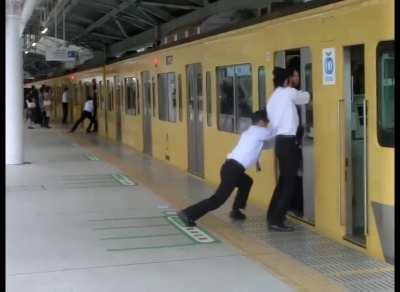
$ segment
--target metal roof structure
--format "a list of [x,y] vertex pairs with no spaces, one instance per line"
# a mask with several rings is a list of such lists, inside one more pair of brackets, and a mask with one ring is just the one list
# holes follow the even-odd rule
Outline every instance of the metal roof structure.
[[24,67],[25,71],[36,77],[44,77],[63,72],[82,64],[82,60],[65,65],[65,62],[47,61],[44,53],[47,48],[42,46],[42,52],[34,46],[38,43],[47,43],[48,48],[73,45],[91,51],[93,56],[85,65],[90,66],[104,64],[106,60],[118,58],[161,45],[187,38],[193,35],[200,34],[262,15],[281,8],[309,1],[302,0],[138,0],[24,0],[23,6],[33,5],[33,13],[23,30],[24,42]]

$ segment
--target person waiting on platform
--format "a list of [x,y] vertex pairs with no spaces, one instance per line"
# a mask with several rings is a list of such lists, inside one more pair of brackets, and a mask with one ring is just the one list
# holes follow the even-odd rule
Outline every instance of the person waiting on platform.
[[279,67],[275,67],[273,72],[274,78],[273,80],[275,89],[268,101],[267,106],[267,112],[273,128],[276,132],[275,145],[275,154],[277,158],[279,167],[279,178],[274,190],[267,213],[268,228],[275,231],[294,231],[293,227],[285,225],[286,214],[289,208],[294,195],[296,194],[297,182],[297,176],[300,164],[300,153],[298,148],[296,135],[299,123],[299,118],[296,105],[308,104],[311,95],[305,91],[301,91],[294,88],[297,84],[298,80],[298,72],[290,68],[286,70]]
[[50,87],[46,87],[43,92],[43,100],[42,117],[42,121],[41,126],[47,128],[51,128],[49,125],[50,116],[51,104],[51,89]]
[[63,91],[62,98],[62,106],[63,116],[62,123],[65,124],[67,123],[68,111],[69,98],[68,93],[68,88],[69,87],[65,86]]
[[246,169],[256,165],[262,150],[265,141],[274,138],[274,133],[271,128],[267,128],[268,120],[267,115],[265,110],[261,110],[251,114],[252,124],[248,129],[241,134],[238,144],[227,157],[220,170],[221,181],[214,195],[207,199],[201,201],[179,212],[178,216],[183,223],[187,226],[196,226],[195,221],[207,213],[220,207],[228,198],[237,186],[238,189],[232,209],[230,213],[230,217],[235,220],[242,220],[247,217],[239,210],[245,208],[250,190],[253,183],[252,178],[245,173]]
[[86,119],[89,119],[90,121],[89,125],[87,128],[86,132],[89,133],[94,122],[93,109],[94,111],[93,100],[91,96],[88,96],[87,99],[86,103],[85,101],[83,112],[82,110],[81,116],[76,122],[73,127],[73,128],[68,132],[73,133],[79,125],[81,123]]
[[36,129],[32,126],[34,125],[35,111],[36,105],[33,98],[31,93],[29,93],[26,99],[27,113],[28,129]]

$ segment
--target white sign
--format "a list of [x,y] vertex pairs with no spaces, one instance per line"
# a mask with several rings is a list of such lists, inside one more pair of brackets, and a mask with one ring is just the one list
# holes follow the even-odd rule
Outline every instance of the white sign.
[[76,51],[68,50],[68,49],[64,47],[58,48],[52,48],[50,47],[46,49],[46,61],[63,61],[61,62],[75,61],[77,57],[77,53]]
[[322,50],[322,59],[323,81],[323,85],[334,85],[336,82],[336,70],[335,53],[335,49],[333,48],[327,48]]

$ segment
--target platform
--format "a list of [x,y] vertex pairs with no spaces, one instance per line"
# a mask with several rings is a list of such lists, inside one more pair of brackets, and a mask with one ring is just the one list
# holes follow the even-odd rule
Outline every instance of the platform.
[[296,231],[292,233],[269,232],[265,225],[265,211],[251,204],[246,211],[249,219],[243,223],[232,223],[228,216],[231,199],[220,209],[199,220],[199,228],[185,228],[176,217],[175,211],[210,195],[214,188],[199,179],[162,162],[153,159],[125,146],[91,135],[79,134],[65,134],[65,130],[59,128],[48,130],[26,130],[25,135],[27,164],[20,166],[6,166],[6,268],[7,292],[33,291],[86,291],[186,291],[325,291],[394,291],[394,267],[334,242],[316,233],[309,227],[296,222]]

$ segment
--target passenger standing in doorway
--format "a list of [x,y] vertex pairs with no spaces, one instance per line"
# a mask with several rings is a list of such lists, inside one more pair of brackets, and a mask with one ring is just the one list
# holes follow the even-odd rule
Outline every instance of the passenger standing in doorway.
[[[296,186],[291,203],[289,205],[288,210],[293,211],[296,216],[301,217],[303,216],[303,178],[302,174],[303,164],[303,158],[302,147],[304,130],[302,125],[300,121],[296,133],[296,142],[299,160],[299,165],[298,174],[296,178]],[[293,62],[294,64],[288,66],[287,70],[288,82],[288,86],[296,89],[300,89],[300,75],[298,69],[301,63],[297,62]],[[301,119],[301,109],[300,104],[296,106],[299,119]]]
[[277,231],[292,231],[293,227],[285,225],[286,214],[296,190],[297,185],[296,183],[300,162],[298,147],[296,139],[296,134],[299,123],[299,117],[297,112],[296,105],[308,104],[310,98],[310,94],[304,91],[300,91],[292,87],[296,79],[296,75],[289,76],[288,72],[292,72],[292,69],[285,70],[279,67],[275,67],[273,72],[274,78],[273,80],[275,89],[267,104],[267,112],[272,126],[276,133],[275,144],[275,153],[278,160],[279,170],[279,178],[268,209],[267,216],[268,225],[269,229]]
[[249,193],[254,180],[244,172],[249,168],[256,164],[263,148],[264,141],[274,138],[274,133],[271,128],[267,128],[268,121],[265,109],[251,114],[252,124],[248,129],[241,134],[239,142],[232,152],[228,155],[226,160],[220,169],[221,182],[213,196],[189,207],[179,212],[178,215],[182,222],[188,226],[196,226],[195,221],[207,213],[220,207],[228,198],[237,186],[238,190],[230,215],[233,220],[244,220],[246,217],[239,209],[245,209]]
[[86,131],[88,133],[90,133],[90,130],[94,122],[93,113],[94,108],[93,105],[93,101],[92,97],[88,96],[87,99],[87,100],[84,105],[84,108],[81,114],[81,116],[74,125],[72,129],[68,132],[73,133],[79,125],[81,123],[86,119],[90,119],[90,123]]
[[66,86],[65,85],[64,90],[62,96],[62,100],[63,118],[62,123],[65,124],[67,123],[68,111],[69,96],[68,95],[68,87]]

